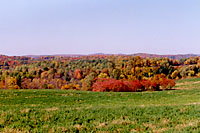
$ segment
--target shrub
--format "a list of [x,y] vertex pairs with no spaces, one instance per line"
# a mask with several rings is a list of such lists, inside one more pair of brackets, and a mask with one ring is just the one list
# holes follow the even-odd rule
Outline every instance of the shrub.
[[130,89],[127,89],[131,92],[139,91],[143,91],[143,87],[139,80],[134,80],[130,81],[124,81],[124,84]]
[[154,81],[150,80],[142,80],[141,83],[145,91],[151,90],[155,90],[153,91],[158,90],[159,90],[159,84]]
[[142,89],[142,87],[141,83],[137,80],[129,81],[118,80],[114,79],[107,79],[103,78],[105,79],[99,79],[94,83],[92,88],[94,89],[91,91],[106,92],[104,91],[111,92],[132,92],[137,91]]
[[159,82],[160,86],[160,89],[170,89],[175,86],[175,84],[174,80],[165,78],[163,80],[162,78]]
[[80,86],[76,84],[66,84],[68,85],[64,85],[60,88],[63,90],[68,89],[79,90],[80,88]]
[[114,79],[100,78],[102,79],[97,79],[95,83],[94,83],[92,87],[92,91],[103,92],[131,92],[142,91],[146,91],[150,90],[155,91],[162,89],[170,89],[175,86],[175,81],[170,79],[164,78],[157,80],[141,80],[143,81],[135,80],[130,81],[124,80],[118,80]]

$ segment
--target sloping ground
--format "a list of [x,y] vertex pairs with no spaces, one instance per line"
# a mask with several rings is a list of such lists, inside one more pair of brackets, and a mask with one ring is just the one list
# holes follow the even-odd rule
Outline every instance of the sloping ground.
[[178,80],[177,79],[175,89],[200,89],[200,78],[192,78],[188,79]]
[[[83,131],[90,132],[103,131],[136,132],[200,132],[200,89],[194,89],[176,90],[155,92],[123,93],[108,93],[86,92],[77,91],[57,90],[0,90],[0,132],[74,132]],[[194,82],[198,82],[193,80],[178,81],[176,88],[180,88],[184,85],[180,83]]]

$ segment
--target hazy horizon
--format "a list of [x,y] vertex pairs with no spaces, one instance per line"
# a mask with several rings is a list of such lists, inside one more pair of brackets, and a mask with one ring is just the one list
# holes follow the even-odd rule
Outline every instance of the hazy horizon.
[[99,1],[95,0],[42,0],[44,1],[36,0],[32,1],[21,0],[17,1],[0,1],[0,54],[9,55],[42,55],[65,54],[83,54],[83,55],[99,53],[112,54],[129,54],[142,53],[157,54],[161,55],[166,54],[200,54],[200,13],[200,1],[196,0],[186,1],[188,0],[170,0],[166,1],[154,0],[150,1],[140,0],[128,0],[124,1],[120,0],[103,0]]
[[1,54],[0,52],[0,55],[7,56],[12,56],[10,57],[15,56],[25,56],[29,57],[34,56],[32,57],[37,56],[69,56],[67,55],[72,56],[83,56],[98,55],[125,55],[129,56],[130,55],[134,55],[147,54],[147,56],[150,55],[165,56],[174,56],[185,55],[189,55],[200,56],[200,54],[190,53],[180,54],[182,53],[174,54],[164,54],[148,53],[132,53],[128,54],[124,53],[97,53],[81,54],[66,54],[68,53],[62,54],[34,54],[18,55],[11,55]]

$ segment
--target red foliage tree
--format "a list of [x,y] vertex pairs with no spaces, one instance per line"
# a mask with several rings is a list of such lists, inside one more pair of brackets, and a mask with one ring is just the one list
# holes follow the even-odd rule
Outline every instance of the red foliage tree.
[[104,92],[104,91],[111,92],[109,91],[114,92],[134,92],[142,89],[142,85],[141,84],[138,80],[128,81],[119,80],[111,79],[98,79],[93,85],[93,91]]
[[157,82],[150,80],[142,80],[141,83],[144,89],[144,90],[148,91],[149,90],[159,90],[159,84],[157,84]]
[[80,80],[82,77],[81,70],[80,69],[76,69],[74,73],[75,78]]
[[159,81],[159,86],[160,84],[161,89],[170,89],[175,86],[175,81],[171,79],[163,78],[165,79],[163,79]]

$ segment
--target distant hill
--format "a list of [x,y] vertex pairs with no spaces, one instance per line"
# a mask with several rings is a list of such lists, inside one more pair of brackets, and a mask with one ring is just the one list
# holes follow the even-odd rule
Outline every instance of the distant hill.
[[24,56],[36,59],[42,57],[48,57],[46,56],[51,57],[56,56],[56,57],[60,56],[58,57],[78,57],[85,56],[87,55],[73,54],[55,54],[53,55],[26,55]]
[[[200,56],[200,55],[196,54],[183,54],[167,55],[151,54],[146,53],[142,53],[128,54],[108,54],[100,53],[96,53],[94,54],[85,55],[79,54],[62,54],[46,55],[29,55],[21,56],[21,57],[39,58],[41,57],[52,56],[50,57],[54,56],[67,57],[74,57],[89,56],[109,56],[113,55],[124,56],[139,56],[143,58],[154,58],[152,57],[159,58],[164,58],[177,59],[188,58],[193,57]],[[6,55],[0,55],[0,58],[4,58],[7,57]],[[19,58],[20,56],[8,56],[10,57],[12,57]]]
[[137,54],[133,54],[133,56],[139,56],[144,58],[148,58],[149,56],[149,58],[153,57],[160,58],[165,58],[166,57],[172,59],[178,59],[187,58],[199,56],[200,55],[194,54],[183,54],[169,55],[161,55],[155,54],[141,53],[135,53]]

